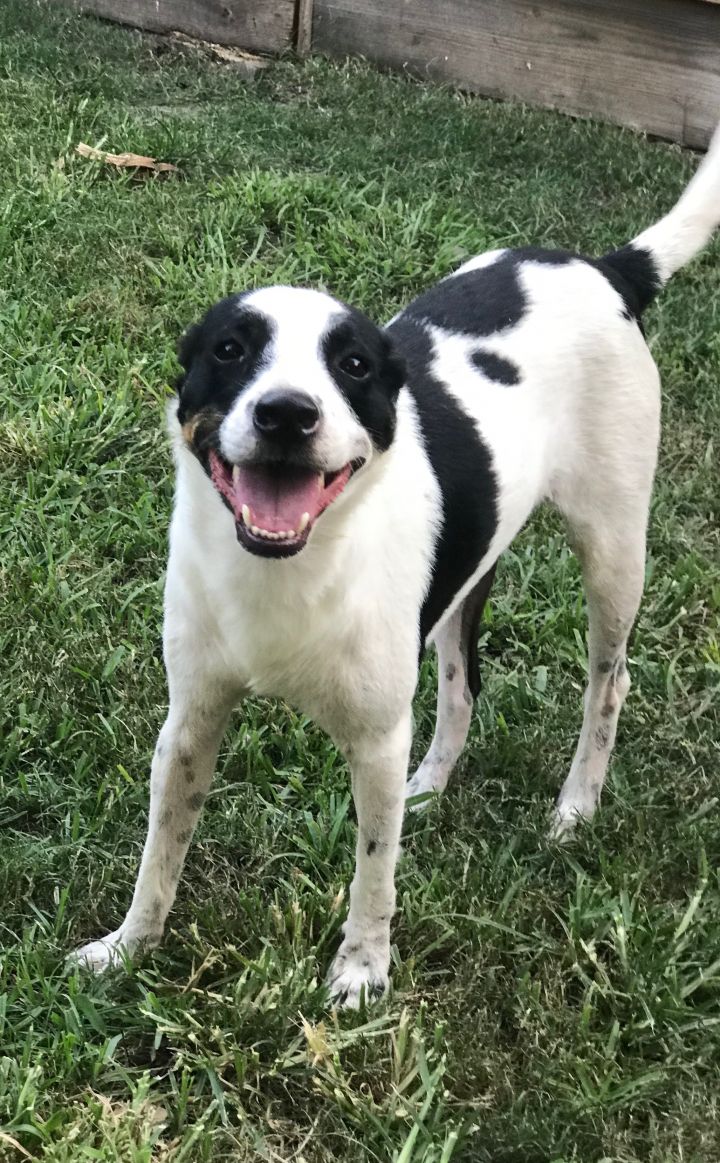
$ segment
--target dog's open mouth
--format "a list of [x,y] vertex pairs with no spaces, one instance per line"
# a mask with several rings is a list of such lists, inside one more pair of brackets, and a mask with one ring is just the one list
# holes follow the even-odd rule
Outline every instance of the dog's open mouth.
[[360,462],[351,462],[333,473],[275,463],[242,466],[232,465],[212,449],[210,455],[211,480],[233,512],[238,540],[246,548],[256,554],[269,557],[287,557],[299,552],[305,545],[317,517],[341,494]]

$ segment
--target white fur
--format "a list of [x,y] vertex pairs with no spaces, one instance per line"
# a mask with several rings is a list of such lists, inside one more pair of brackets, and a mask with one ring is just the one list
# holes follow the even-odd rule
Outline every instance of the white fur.
[[720,222],[720,124],[716,129],[708,149],[706,156],[678,202],[666,216],[638,236],[635,241],[636,245],[651,250],[655,258],[663,282],[695,256],[708,242]]
[[[320,338],[342,307],[320,293],[271,287],[252,296],[253,305],[274,320],[277,339],[254,384],[243,393],[221,426],[222,449],[229,460],[244,456],[252,438],[249,408],[266,387],[288,386],[309,391],[323,412],[323,456],[339,466],[359,454],[367,459],[339,499],[321,516],[303,552],[281,562],[253,556],[237,544],[233,520],[173,423],[177,479],[165,600],[164,640],[171,706],[153,758],[149,831],[132,905],[119,930],[79,950],[75,958],[97,969],[160,939],[229,712],[245,694],[279,695],[316,719],[333,737],[350,762],[358,819],[357,863],[344,939],[329,975],[333,995],[357,1006],[364,991],[382,991],[388,980],[390,925],[411,731],[411,703],[417,678],[418,614],[428,587],[443,499],[423,446],[412,397],[401,390],[396,437],[388,452],[374,455],[366,433],[334,385],[320,356]],[[560,836],[580,817],[591,817],[598,801],[623,701],[629,688],[624,652],[642,589],[646,519],[659,433],[659,388],[656,368],[637,326],[622,316],[623,301],[600,272],[582,261],[558,266],[526,261],[520,270],[528,308],[518,324],[483,341],[486,349],[517,364],[523,380],[511,388],[489,381],[480,385],[468,337],[432,329],[433,373],[453,395],[491,450],[499,490],[497,527],[487,554],[433,629],[441,664],[437,730],[430,752],[406,788],[410,795],[443,789],[465,739],[471,718],[460,643],[463,601],[516,535],[540,501],[553,501],[564,514],[582,563],[589,607],[589,678],[583,725],[573,764],[558,801],[553,830]],[[720,137],[716,137],[708,158],[673,212],[638,238],[656,257],[663,279],[701,247],[720,218]],[[490,266],[504,251],[473,258],[461,271]]]

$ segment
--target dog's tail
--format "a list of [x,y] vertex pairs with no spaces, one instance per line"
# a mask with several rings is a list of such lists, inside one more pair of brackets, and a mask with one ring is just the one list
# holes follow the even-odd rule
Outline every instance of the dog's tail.
[[626,246],[605,256],[602,262],[611,267],[633,289],[640,314],[645,309],[671,276],[706,246],[715,230],[720,224],[720,125],[717,126],[707,152],[695,174],[677,203],[667,215],[640,234]]

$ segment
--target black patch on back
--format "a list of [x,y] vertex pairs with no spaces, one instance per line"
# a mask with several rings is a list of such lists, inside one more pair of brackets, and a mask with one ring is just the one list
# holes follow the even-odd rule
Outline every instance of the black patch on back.
[[471,354],[472,364],[487,378],[504,385],[510,386],[518,384],[521,378],[519,368],[512,361],[480,348]]
[[436,545],[431,582],[421,611],[420,632],[423,647],[428,634],[473,572],[488,548],[497,525],[497,486],[490,453],[473,422],[455,399],[430,372],[434,349],[428,333],[417,319],[405,312],[387,329],[407,368],[406,386],[414,401],[427,454],[441,491],[443,510],[442,528]]
[[464,654],[467,685],[473,699],[477,698],[481,688],[481,681],[478,650],[479,624],[494,579],[497,563],[494,563],[465,598],[462,605],[461,636],[461,648]]
[[[261,365],[267,348],[273,336],[272,323],[265,315],[243,304],[242,297],[237,295],[222,300],[209,309],[201,322],[191,327],[181,339],[178,355],[185,372],[175,384],[179,395],[178,418],[181,424],[203,409],[210,408],[221,416],[229,411],[240,392],[254,380]],[[215,348],[225,340],[233,340],[241,344],[244,352],[243,358],[239,360],[221,361],[214,356]]]
[[[321,350],[330,374],[359,421],[368,432],[376,448],[385,452],[391,443],[395,432],[397,396],[405,378],[405,366],[396,354],[386,332],[380,329],[358,310],[346,306],[338,320],[322,339]],[[368,366],[369,374],[364,380],[358,380],[345,373],[339,365],[349,355],[360,356]]]
[[488,266],[452,276],[435,285],[411,302],[402,314],[402,318],[429,322],[452,333],[476,336],[487,336],[516,325],[526,310],[526,301],[518,278],[517,265],[513,257],[517,252],[510,251]]
[[625,302],[625,317],[639,321],[643,312],[655,298],[662,285],[654,259],[648,250],[630,243],[592,263],[608,280]]

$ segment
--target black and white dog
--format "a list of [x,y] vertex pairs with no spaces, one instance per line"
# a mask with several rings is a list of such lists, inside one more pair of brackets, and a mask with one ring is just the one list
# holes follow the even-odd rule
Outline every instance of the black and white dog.
[[[281,286],[240,294],[218,303],[184,335],[175,428],[177,482],[165,600],[164,646],[171,704],[152,763],[149,830],[130,911],[117,931],[80,949],[73,957],[97,970],[161,938],[229,714],[245,695],[279,695],[310,715],[330,734],[349,761],[358,820],[357,858],[344,937],[329,974],[331,995],[351,1006],[387,987],[395,868],[406,796],[442,790],[463,747],[478,686],[477,629],[497,560],[541,501],[552,501],[565,516],[582,565],[589,612],[589,676],[580,741],[556,808],[553,829],[558,837],[597,806],[629,681],[625,648],[642,593],[648,508],[658,443],[660,400],[658,374],[639,325],[642,312],[668,277],[704,246],[720,221],[720,129],[704,161],[674,210],[631,243],[599,260],[539,249],[501,250],[478,256],[415,300],[383,330],[357,311],[320,292]],[[440,659],[437,725],[430,751],[407,784],[412,704],[421,652],[432,641]]]

